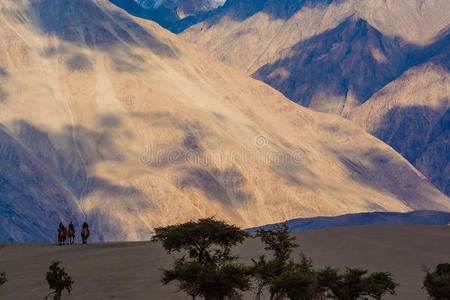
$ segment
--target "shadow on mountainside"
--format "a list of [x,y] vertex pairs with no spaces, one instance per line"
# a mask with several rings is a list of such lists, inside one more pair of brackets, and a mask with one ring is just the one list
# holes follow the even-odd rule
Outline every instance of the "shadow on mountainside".
[[[45,132],[25,121],[17,121],[12,126],[17,132],[15,137],[4,127],[0,127],[0,210],[2,215],[7,216],[0,225],[4,234],[0,235],[0,241],[53,241],[55,228],[61,219],[66,223],[71,220],[79,224],[84,220],[88,220],[95,228],[104,230],[99,236],[93,232],[93,239],[101,240],[103,236],[113,233],[118,236],[126,237],[126,233],[114,216],[106,212],[92,211],[86,217],[80,208],[80,201],[91,196],[102,200],[105,207],[117,207],[127,213],[136,214],[139,209],[147,208],[149,203],[137,188],[130,186],[117,185],[105,179],[88,175],[99,161],[121,161],[121,154],[112,137],[116,133],[111,127],[118,121],[111,117],[105,117],[102,121],[107,130],[97,132],[79,126],[75,127],[67,126],[60,132]],[[36,233],[34,227],[40,228]]]
[[[343,110],[347,96],[351,93],[360,105],[387,84],[400,76],[409,68],[420,64],[438,54],[449,50],[450,40],[450,29],[441,33],[433,44],[426,46],[419,46],[412,44],[405,44],[401,39],[384,35],[371,26],[364,20],[352,16],[335,28],[301,42],[286,51],[283,58],[271,64],[264,65],[251,76],[263,81],[280,91],[288,98],[302,105],[319,111],[339,114]],[[448,69],[449,62],[448,58],[435,62]]]
[[313,8],[318,6],[325,7],[329,6],[332,3],[340,3],[345,0],[298,0],[294,1],[290,0],[229,0],[222,6],[210,13],[212,17],[208,18],[204,22],[207,29],[219,23],[221,19],[226,16],[237,22],[242,22],[247,19],[258,13],[264,13],[272,19],[280,19],[287,20],[293,16],[298,11],[305,7]]
[[[67,191],[64,185],[60,182],[52,171],[11,135],[7,131],[4,127],[0,125],[0,235],[0,241],[4,242],[23,241],[54,241],[56,237],[56,229],[60,220],[79,222],[82,220],[82,214],[74,201],[74,197]],[[46,219],[45,223],[39,222]]]
[[[125,51],[127,46],[134,46],[148,49],[155,54],[159,56],[173,58],[178,56],[178,49],[157,38],[155,35],[145,29],[125,14],[115,10],[109,10],[106,8],[100,8],[93,0],[69,0],[65,1],[51,0],[44,0],[30,3],[26,11],[27,17],[31,20],[33,25],[46,35],[53,35],[64,41],[71,43],[80,47],[86,47],[103,51],[111,56],[115,56],[115,51],[122,47]],[[21,14],[18,12],[11,12],[15,14]]]
[[202,12],[180,19],[176,7],[169,8],[162,5],[158,8],[151,7],[147,9],[140,5],[132,1],[124,0],[108,0],[133,15],[156,22],[165,28],[177,34],[196,24],[205,21],[205,25],[209,28],[219,22],[221,18],[226,16],[236,21],[241,22],[260,12],[267,14],[270,18],[287,20],[303,7],[329,6],[332,2],[338,3],[344,0],[295,0],[297,1],[288,0],[229,0],[222,6],[210,11]]
[[7,92],[3,90],[1,85],[5,78],[9,77],[9,75],[6,71],[5,69],[0,66],[0,102],[2,102],[6,101],[8,97],[8,93]]
[[448,195],[450,194],[450,111],[449,107],[450,103],[450,98],[442,102],[447,104],[439,111],[435,111],[431,108],[422,106],[400,107],[396,107],[390,110],[383,118],[380,123],[386,125],[377,129],[373,134],[390,145],[401,154],[429,179],[436,187]]
[[[424,208],[421,194],[423,185],[428,180],[422,177],[418,174],[406,164],[399,157],[392,155],[392,152],[385,150],[372,148],[362,153],[357,149],[350,148],[346,153],[335,150],[333,146],[323,142],[323,146],[335,155],[342,165],[348,176],[351,180],[370,187],[375,190],[387,192],[403,202],[412,209],[448,210],[439,203],[434,203]],[[375,205],[370,210],[380,210],[375,203],[369,202],[369,205]],[[355,160],[353,152],[358,153],[359,158]]]

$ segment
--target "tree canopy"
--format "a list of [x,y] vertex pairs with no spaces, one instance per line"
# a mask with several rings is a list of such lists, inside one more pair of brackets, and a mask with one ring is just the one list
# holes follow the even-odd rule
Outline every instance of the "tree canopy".
[[256,285],[255,296],[259,300],[266,290],[270,295],[270,300],[279,300],[287,298],[293,300],[321,300],[325,299],[348,300],[353,300],[373,298],[379,300],[386,294],[394,294],[397,286],[390,273],[384,272],[368,273],[366,269],[348,268],[341,274],[338,269],[329,267],[316,271],[311,260],[302,253],[298,259],[292,259],[295,248],[299,247],[286,224],[279,224],[269,229],[259,228],[254,236],[261,239],[265,250],[270,252],[271,256],[262,255],[256,259],[252,259],[252,266],[247,267],[237,261],[238,257],[232,254],[232,246],[244,241],[250,235],[237,227],[211,218],[165,227],[157,228],[153,241],[160,242],[168,253],[178,252],[182,256],[175,259],[172,269],[164,270],[162,281],[164,285],[177,280],[179,290],[183,291],[193,298],[201,297],[207,300],[241,299],[241,292],[250,289],[251,278]]
[[399,285],[394,282],[391,274],[387,272],[379,272],[368,274],[368,271],[364,269],[354,268],[346,268],[346,271],[340,275],[338,269],[327,267],[317,272],[317,277],[319,290],[329,298],[332,298],[340,300],[356,300],[368,296],[378,300],[382,299],[383,296],[388,293],[394,296],[396,287]]
[[55,262],[50,265],[49,270],[46,274],[46,279],[49,285],[49,290],[53,290],[45,299],[52,295],[54,300],[60,300],[62,296],[63,291],[66,290],[70,296],[72,289],[73,282],[74,283],[63,267],[60,266],[61,262]]
[[288,227],[285,223],[283,224],[278,224],[268,230],[261,228],[256,231],[256,235],[266,245],[264,249],[271,252],[273,256],[269,259],[264,256],[259,257],[257,260],[253,260],[252,274],[256,282],[256,298],[260,299],[264,290],[268,288],[271,299],[282,299],[286,297],[297,300],[315,299],[317,295],[316,282],[316,278],[312,262],[302,254],[299,263],[294,262],[291,258],[292,251],[299,246],[289,232]]
[[7,278],[5,273],[3,272],[1,273],[0,274],[0,286],[1,286],[7,282]]
[[[221,258],[216,255],[225,255],[227,257],[230,253],[230,249],[235,245],[243,242],[245,238],[249,237],[250,235],[236,226],[227,224],[222,221],[216,220],[212,218],[201,219],[196,222],[192,221],[182,224],[156,228],[152,241],[157,241],[161,242],[168,253],[178,252],[185,250],[191,259],[194,259],[201,263],[220,261]],[[214,250],[211,249],[214,245]]]
[[167,253],[184,252],[183,256],[175,260],[173,268],[164,271],[162,280],[163,284],[168,284],[173,281],[179,281],[178,288],[188,294],[194,299],[199,296],[207,300],[240,299],[239,291],[244,291],[250,289],[250,272],[245,266],[236,262],[238,257],[233,255],[231,251],[233,246],[244,241],[250,235],[237,227],[212,218],[208,218],[166,227],[156,228],[155,235],[152,240],[156,242],[161,242]]
[[423,287],[427,292],[431,300],[450,300],[450,263],[443,263],[438,265],[437,264],[435,271],[431,272],[432,271],[426,269],[426,275],[424,281],[424,285]]

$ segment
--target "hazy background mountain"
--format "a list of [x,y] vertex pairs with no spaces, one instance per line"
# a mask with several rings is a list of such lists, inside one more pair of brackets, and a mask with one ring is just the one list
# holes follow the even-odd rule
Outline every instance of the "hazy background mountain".
[[225,0],[111,0],[111,2],[126,10],[130,13],[136,16],[152,20],[158,23],[172,32],[178,33],[198,22],[203,20],[209,16],[208,12],[217,8],[224,4]]
[[61,0],[17,1],[0,1],[0,85],[2,93],[0,104],[0,241],[53,241],[57,222],[73,220],[78,226],[85,218],[90,222],[94,240],[127,240],[148,239],[154,227],[213,215],[244,227],[249,227],[295,218],[378,210],[403,211],[418,209],[450,210],[450,200],[430,184],[426,178],[390,147],[339,116],[318,113],[294,104],[272,88],[222,64],[182,39],[151,22],[132,17],[105,0]]
[[440,190],[450,194],[449,139],[448,113],[450,92],[449,71],[450,59],[448,54],[450,50],[449,26],[450,22],[450,2],[445,0],[420,0],[402,1],[380,0],[327,0],[319,1],[297,0],[229,0],[223,7],[218,9],[208,18],[183,32],[182,36],[188,40],[198,44],[224,62],[245,72],[279,90],[290,99],[314,110],[341,115],[355,120],[364,128],[390,145],[403,155],[431,180]]
[[[290,231],[293,232],[329,228],[353,226],[406,225],[450,225],[450,212],[426,211],[415,211],[413,212],[404,213],[386,212],[376,212],[353,214],[349,214],[340,216],[332,217],[299,218],[286,221]],[[262,227],[266,229],[274,228],[275,224],[269,224]],[[255,232],[259,227],[257,227],[248,229],[249,232]]]

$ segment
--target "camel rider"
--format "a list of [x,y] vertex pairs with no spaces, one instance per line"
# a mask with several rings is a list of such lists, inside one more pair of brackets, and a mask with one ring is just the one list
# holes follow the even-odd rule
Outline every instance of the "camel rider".
[[72,222],[72,220],[68,226],[70,232],[71,229],[73,232],[75,232],[74,226]]

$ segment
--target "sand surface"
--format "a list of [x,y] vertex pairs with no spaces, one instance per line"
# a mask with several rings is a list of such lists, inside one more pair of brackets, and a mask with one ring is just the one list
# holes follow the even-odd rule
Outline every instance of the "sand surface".
[[[0,269],[8,274],[9,281],[0,290],[0,299],[29,300],[42,298],[48,293],[45,278],[45,272],[52,261],[61,260],[75,282],[72,293],[68,299],[186,299],[182,293],[176,293],[175,287],[164,287],[159,282],[161,269],[169,265],[172,260],[162,249],[159,244],[144,242],[128,243],[107,243],[58,247],[54,245],[44,244],[0,244]],[[349,227],[299,232],[295,234],[302,246],[301,250],[311,257],[317,267],[328,265],[339,267],[364,267],[372,271],[391,271],[397,281],[401,284],[396,299],[426,299],[426,295],[420,289],[423,276],[422,265],[433,267],[437,264],[450,261],[450,226],[383,226]],[[261,253],[262,246],[258,240],[250,240],[236,249],[245,262]],[[249,293],[245,299],[253,299]]]

